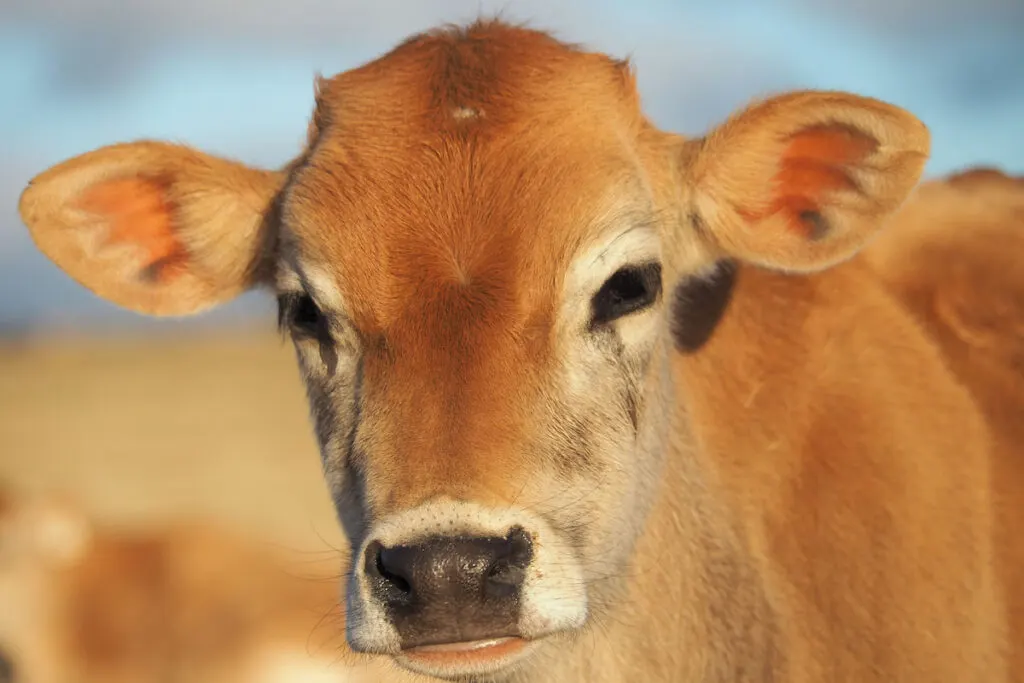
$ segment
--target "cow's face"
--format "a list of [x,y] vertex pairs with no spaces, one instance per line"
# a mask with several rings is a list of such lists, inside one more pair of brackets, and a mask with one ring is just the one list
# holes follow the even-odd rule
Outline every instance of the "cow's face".
[[21,211],[40,247],[71,274],[111,301],[152,314],[196,313],[256,284],[274,287],[279,297],[282,327],[292,336],[308,391],[328,482],[353,548],[347,592],[349,642],[358,650],[389,654],[408,668],[452,679],[505,677],[541,647],[599,620],[619,581],[629,579],[634,543],[656,498],[663,457],[690,457],[693,430],[668,368],[671,355],[697,352],[726,308],[733,262],[798,272],[821,269],[851,256],[917,181],[929,140],[917,119],[882,102],[836,93],[794,93],[755,104],[700,140],[689,142],[656,130],[641,115],[630,68],[607,57],[581,52],[533,31],[485,24],[416,38],[376,61],[320,84],[307,150],[282,172],[263,172],[180,147],[153,143],[119,144],[70,161],[41,175],[23,196]]
[[[472,69],[440,72],[430,66],[440,52],[463,49],[424,41],[390,57],[400,78],[385,92],[365,92],[362,72],[323,84],[308,154],[292,169],[281,194],[276,282],[283,324],[294,339],[312,407],[328,479],[351,539],[354,559],[348,594],[348,632],[357,649],[402,654],[402,661],[429,673],[486,673],[527,652],[524,642],[583,626],[595,604],[593,587],[623,573],[649,502],[665,425],[660,345],[664,345],[661,239],[666,213],[649,167],[666,166],[667,139],[648,130],[636,107],[627,70],[605,58],[581,55],[566,64],[581,85],[569,92],[533,84],[518,64],[469,50],[470,57],[493,60],[493,80],[466,94],[444,95],[447,80],[473,79]],[[482,657],[452,653],[454,643],[494,643]],[[517,110],[495,99],[503,87],[528,104]],[[576,102],[584,85],[595,104],[579,112]]]

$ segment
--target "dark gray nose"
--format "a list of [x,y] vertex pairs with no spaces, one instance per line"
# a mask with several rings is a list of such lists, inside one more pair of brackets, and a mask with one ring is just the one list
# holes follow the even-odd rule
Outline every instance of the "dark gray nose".
[[387,547],[376,541],[369,544],[366,551],[364,572],[370,581],[374,595],[381,603],[398,632],[404,648],[435,644],[463,642],[517,635],[520,592],[532,554],[532,541],[522,528],[514,527],[506,537],[433,537],[416,544]]

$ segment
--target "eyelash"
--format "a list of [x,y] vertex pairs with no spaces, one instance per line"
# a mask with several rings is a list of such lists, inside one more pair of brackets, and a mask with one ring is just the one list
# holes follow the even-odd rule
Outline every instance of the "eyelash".
[[596,327],[606,325],[621,318],[648,308],[657,301],[661,293],[661,264],[656,262],[625,266],[614,273],[601,287],[591,300],[591,326]]

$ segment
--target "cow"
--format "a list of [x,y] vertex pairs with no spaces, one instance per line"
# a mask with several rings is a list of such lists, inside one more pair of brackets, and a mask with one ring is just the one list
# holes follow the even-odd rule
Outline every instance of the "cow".
[[996,459],[1022,456],[993,449],[995,424],[948,366],[936,342],[860,254],[917,187],[930,152],[930,132],[916,116],[893,104],[846,92],[801,89],[754,100],[697,139],[658,129],[643,113],[632,64],[523,26],[485,19],[413,35],[384,55],[331,78],[317,78],[306,147],[282,169],[261,169],[182,145],[150,140],[113,144],[61,162],[32,179],[20,198],[19,211],[40,251],[95,295],[151,317],[196,315],[253,288],[272,290],[305,383],[326,481],[352,551],[344,590],[347,646],[432,680],[548,682],[1021,681],[1019,617],[1010,627],[1020,542],[994,503]]
[[388,679],[388,667],[338,649],[336,571],[323,557],[293,556],[211,522],[180,520],[143,529],[124,529],[97,523],[75,500],[63,495],[40,495],[7,489],[0,498],[0,670],[0,683],[374,683]]

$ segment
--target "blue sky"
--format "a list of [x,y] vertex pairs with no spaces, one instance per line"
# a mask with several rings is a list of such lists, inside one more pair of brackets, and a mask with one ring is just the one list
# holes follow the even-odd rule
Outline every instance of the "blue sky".
[[[176,139],[256,164],[278,166],[299,150],[312,102],[313,74],[333,74],[379,55],[407,35],[445,21],[462,21],[501,10],[505,17],[555,31],[560,37],[620,56],[632,55],[647,110],[659,125],[685,134],[698,134],[752,97],[783,89],[807,87],[844,89],[893,101],[920,116],[933,130],[933,156],[926,173],[936,175],[970,164],[994,165],[1024,173],[1024,2],[1017,0],[808,0],[688,2],[681,0],[506,0],[500,3],[481,0],[246,0],[15,0],[0,7],[0,132],[5,159],[0,171],[0,328],[28,325],[70,327],[138,324],[144,321],[102,302],[75,285],[36,252],[16,214],[16,199],[28,178],[55,162],[105,144],[141,137]],[[251,296],[202,320],[212,322],[271,311],[269,302]]]

